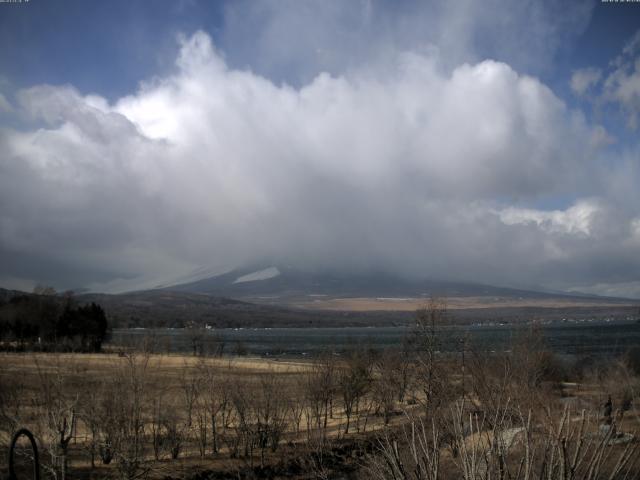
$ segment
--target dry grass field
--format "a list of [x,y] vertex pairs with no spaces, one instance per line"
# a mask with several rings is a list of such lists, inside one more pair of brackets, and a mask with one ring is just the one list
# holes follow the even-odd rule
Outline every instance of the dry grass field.
[[[538,478],[541,468],[557,468],[543,478],[622,478],[622,472],[637,473],[633,464],[638,444],[635,432],[640,426],[640,382],[624,361],[605,362],[582,372],[561,370],[534,334],[516,341],[508,353],[490,354],[469,351],[464,359],[439,355],[430,322],[437,313],[426,309],[422,330],[417,339],[423,346],[412,357],[402,352],[355,351],[346,356],[326,355],[306,361],[280,361],[267,359],[154,354],[137,351],[98,354],[0,353],[0,441],[4,447],[15,428],[28,427],[38,438],[43,477],[59,480],[66,478],[317,478],[439,479]],[[583,476],[563,477],[558,459],[573,455],[582,462],[571,467]],[[22,470],[29,469],[29,448],[20,448]],[[600,458],[590,474],[586,474],[590,458]]]
[[[466,296],[462,297],[447,297],[447,308],[451,310],[476,309],[522,308],[526,307],[539,308],[588,308],[610,306],[611,302],[605,299],[601,300],[590,298],[581,299],[575,298],[527,298],[505,297]],[[367,312],[372,311],[385,311],[392,312],[396,311],[413,312],[425,305],[425,298],[421,297],[395,298],[381,298],[359,297],[350,298],[314,297],[312,298],[302,298],[291,301],[290,305],[299,308],[318,310]],[[615,305],[619,307],[633,307],[636,303],[630,302],[616,301]]]
[[[71,439],[64,457],[66,471],[85,476],[128,476],[127,472],[119,471],[116,462],[117,443],[142,441],[148,444],[136,454],[137,469],[152,478],[163,478],[169,474],[178,476],[202,470],[240,470],[245,467],[283,461],[283,455],[309,454],[310,443],[327,442],[344,437],[347,420],[344,410],[340,408],[336,383],[338,366],[332,362],[282,361],[242,357],[209,358],[184,355],[162,355],[138,353],[106,354],[2,353],[0,378],[3,423],[0,427],[0,438],[3,445],[7,445],[12,427],[25,426],[34,432],[50,455],[45,454],[42,458],[54,476],[61,447],[59,439],[67,434]],[[362,391],[353,397],[359,404],[349,419],[352,436],[402,422],[400,415],[385,418],[376,411],[376,400],[371,396],[365,398]],[[139,426],[125,425],[122,432],[110,432],[112,425],[131,423],[131,417],[138,417]],[[112,461],[105,465],[104,445],[114,449]]]

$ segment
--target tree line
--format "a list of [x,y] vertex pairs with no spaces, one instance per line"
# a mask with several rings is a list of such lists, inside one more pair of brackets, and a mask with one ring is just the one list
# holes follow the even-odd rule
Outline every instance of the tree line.
[[108,321],[103,308],[94,302],[87,304],[79,304],[70,292],[59,296],[52,288],[37,288],[33,294],[21,294],[13,296],[6,300],[0,300],[0,348],[7,350],[25,350],[99,352],[108,334]]

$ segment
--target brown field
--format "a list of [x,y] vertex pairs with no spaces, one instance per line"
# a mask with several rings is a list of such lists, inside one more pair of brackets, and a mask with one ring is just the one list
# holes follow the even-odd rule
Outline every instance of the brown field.
[[[539,298],[488,297],[476,296],[474,297],[446,297],[447,308],[452,310],[471,309],[488,309],[532,307],[537,308],[566,308],[581,307],[586,308],[611,306],[613,302],[605,300],[564,298]],[[349,298],[316,297],[291,300],[290,305],[295,307],[315,310],[367,312],[372,311],[395,311],[412,312],[424,306],[428,299],[422,298]],[[618,307],[631,307],[636,304],[629,302],[615,302],[614,305]]]
[[[153,427],[153,401],[162,397],[163,407],[176,413],[170,421],[180,426],[182,438],[179,457],[172,460],[170,452],[163,452],[157,460],[147,446],[142,457],[150,476],[156,478],[205,470],[237,470],[264,462],[255,452],[248,458],[233,458],[231,444],[241,436],[237,414],[231,412],[233,402],[240,402],[243,395],[248,402],[256,400],[261,406],[250,405],[255,422],[261,414],[280,416],[284,427],[278,456],[269,448],[266,462],[281,461],[286,452],[309,452],[306,443],[316,436],[316,427],[321,423],[322,436],[328,441],[344,437],[345,415],[331,400],[331,411],[323,420],[321,411],[302,413],[306,384],[315,367],[311,361],[283,361],[244,357],[209,358],[184,355],[128,354],[124,356],[117,354],[29,353],[0,353],[0,385],[6,393],[16,387],[20,397],[4,396],[1,414],[8,411],[19,417],[15,426],[26,426],[47,444],[55,441],[56,436],[47,423],[47,416],[69,414],[73,410],[77,420],[68,459],[71,467],[83,475],[118,476],[112,465],[101,465],[96,457],[93,468],[87,452],[91,443],[91,428],[85,420],[86,410],[91,411],[96,405],[82,405],[94,392],[106,398],[119,393],[111,389],[112,381],[127,382],[127,376],[142,375],[135,379],[144,390],[140,406],[145,440],[149,443],[149,432]],[[210,446],[204,447],[204,456],[198,449],[196,410],[208,408],[205,404],[198,406],[198,401],[207,395],[215,395],[228,404],[227,421],[222,427],[217,454],[212,454]],[[380,415],[373,414],[373,403],[370,398],[356,421],[352,416],[351,422],[352,436],[382,428],[385,423]],[[55,400],[51,406],[43,399],[44,391],[54,390],[62,400],[62,406]],[[0,423],[0,443],[7,445],[11,428]],[[210,375],[218,391],[213,393],[203,384],[205,375]],[[266,400],[274,403],[271,411],[258,412]],[[391,425],[404,421],[397,415],[387,422]],[[137,365],[130,369],[130,358]],[[188,399],[190,389],[195,400]],[[0,471],[7,466],[0,462]],[[300,411],[297,422],[293,416]],[[188,420],[186,410],[192,410]],[[3,461],[7,455],[0,451]]]
[[[557,444],[544,431],[573,432],[566,442],[599,437],[603,404],[610,395],[620,446],[607,439],[605,443],[589,442],[594,453],[614,457],[638,446],[633,435],[640,425],[640,384],[626,364],[617,362],[579,373],[558,370],[533,333],[503,355],[481,356],[469,351],[466,358],[434,356],[428,352],[413,358],[391,352],[376,355],[363,350],[342,358],[327,356],[307,361],[283,361],[242,357],[217,358],[135,352],[104,354],[0,353],[0,443],[7,445],[11,431],[26,425],[39,439],[45,478],[190,478],[202,471],[218,472],[214,478],[320,478],[343,477],[385,480],[394,476],[385,469],[399,460],[385,438],[398,438],[406,457],[417,437],[406,437],[402,432],[414,425],[429,425],[429,432],[439,432],[441,440],[433,441],[433,433],[423,440],[427,456],[436,454],[441,465],[441,480],[461,478],[457,463],[466,450],[478,449],[502,456],[493,446],[499,437],[514,445],[505,461],[517,463],[527,451],[543,451]],[[585,428],[577,435],[581,410],[587,412]],[[524,449],[532,437],[539,449]],[[605,460],[602,468],[613,468],[615,460]],[[104,464],[105,452],[113,455],[109,464]],[[409,465],[416,461],[408,457],[401,460]],[[0,458],[6,459],[6,451],[0,448]],[[22,460],[22,469],[28,469],[28,461]],[[61,438],[69,441],[62,449]],[[0,475],[7,467],[0,463]]]

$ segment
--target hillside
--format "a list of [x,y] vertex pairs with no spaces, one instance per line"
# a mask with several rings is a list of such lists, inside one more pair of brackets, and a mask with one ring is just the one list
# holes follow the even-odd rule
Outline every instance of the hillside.
[[217,328],[307,326],[311,327],[373,325],[396,323],[404,323],[412,317],[405,312],[333,312],[313,311],[277,306],[258,304],[205,294],[156,290],[147,291],[116,295],[98,294],[84,294],[77,297],[82,301],[88,302],[93,301],[103,305],[114,325],[122,327],[170,327],[177,328],[208,325]]
[[[276,276],[274,268],[255,271],[237,271],[195,282],[160,289],[118,294],[89,293],[75,296],[79,303],[95,302],[103,306],[113,327],[166,327],[177,328],[208,325],[215,328],[262,327],[328,327],[408,324],[412,321],[415,311],[432,295],[446,298],[451,321],[459,323],[548,321],[565,319],[608,318],[635,318],[638,314],[638,304],[628,300],[588,296],[563,295],[463,283],[399,280],[387,275],[371,276],[343,276],[324,274],[307,274],[293,270],[281,269]],[[0,300],[5,301],[21,292],[0,289]]]
[[317,271],[307,271],[285,266],[270,266],[238,269],[219,275],[191,282],[168,286],[165,290],[222,295],[237,298],[273,295],[285,298],[308,295],[324,295],[343,298],[352,297],[381,297],[404,296],[418,297],[441,296],[496,296],[538,298],[558,295],[545,293],[464,282],[443,281],[424,278],[405,278],[382,272],[350,273],[341,273]]

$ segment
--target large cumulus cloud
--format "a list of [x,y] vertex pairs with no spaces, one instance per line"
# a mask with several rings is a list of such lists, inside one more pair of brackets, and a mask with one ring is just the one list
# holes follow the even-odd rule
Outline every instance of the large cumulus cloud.
[[[638,174],[632,151],[613,162],[602,162],[602,128],[590,125],[579,112],[571,110],[536,78],[520,74],[505,63],[488,60],[448,68],[437,51],[393,54],[385,69],[360,67],[340,75],[320,74],[298,87],[276,83],[251,71],[231,68],[203,31],[183,38],[174,74],[144,82],[137,92],[111,103],[98,95],[87,95],[69,86],[37,86],[20,91],[10,109],[20,126],[0,131],[0,260],[5,264],[3,283],[23,284],[37,280],[64,286],[88,285],[104,290],[154,284],[206,265],[212,272],[250,263],[291,263],[302,267],[386,270],[404,274],[527,286],[599,288],[609,294],[612,284],[631,285],[640,270],[640,208],[628,201]],[[539,207],[553,199],[554,208]]]

